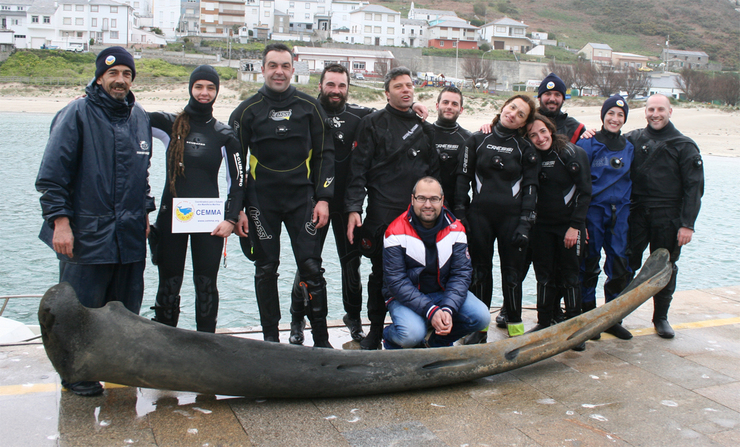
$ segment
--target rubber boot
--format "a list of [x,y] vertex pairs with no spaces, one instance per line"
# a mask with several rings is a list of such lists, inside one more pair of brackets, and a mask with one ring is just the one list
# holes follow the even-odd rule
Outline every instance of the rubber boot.
[[534,332],[549,327],[553,319],[553,306],[551,301],[553,301],[557,290],[553,287],[549,287],[545,284],[537,282],[537,315],[538,317],[536,326],[527,332]]
[[[596,308],[596,302],[594,301],[585,301],[581,303],[582,311],[582,313],[585,313]],[[591,340],[598,340],[601,338],[601,334],[598,334],[591,338]]]
[[519,336],[524,334],[524,327],[523,323],[508,323],[508,326],[507,326],[509,337],[514,337]]
[[352,339],[359,342],[363,340],[365,336],[362,326],[362,322],[359,315],[355,318],[351,317],[349,313],[344,315],[343,320],[344,323],[349,330]]
[[198,275],[194,277],[196,298],[196,321],[197,331],[215,333],[217,322],[219,299],[219,294],[214,281],[212,277]]
[[180,307],[180,297],[179,293],[183,279],[182,277],[175,277],[167,279],[160,284],[155,301],[155,305],[151,309],[155,311],[155,316],[152,320],[169,326],[176,327],[179,321]]
[[496,316],[495,321],[497,327],[502,329],[507,328],[508,318],[507,311],[505,305],[502,305],[502,306],[498,315]]
[[326,348],[333,349],[333,346],[330,344],[326,319],[319,321],[311,321],[311,328],[313,340],[313,346],[319,348]]
[[622,326],[620,322],[605,330],[604,332],[608,333],[620,339],[625,340],[630,340],[633,336],[627,329]]
[[383,324],[371,324],[370,329],[368,333],[365,337],[360,343],[360,348],[363,350],[376,350],[380,349],[382,339],[383,329]]
[[656,331],[659,336],[667,339],[674,338],[675,332],[667,320],[667,316],[671,301],[672,301],[672,296],[660,296],[663,291],[660,291],[654,298],[654,308],[653,323]]
[[303,345],[305,339],[304,334],[305,325],[305,321],[302,317],[299,321],[292,321],[290,326],[291,326],[289,341],[290,344]]

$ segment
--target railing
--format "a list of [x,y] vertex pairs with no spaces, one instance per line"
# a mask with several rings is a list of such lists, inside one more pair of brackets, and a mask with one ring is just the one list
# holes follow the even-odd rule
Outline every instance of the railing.
[[[76,86],[86,86],[90,81],[90,79],[80,78],[50,77],[24,77],[0,76],[0,83],[16,83],[36,85],[53,85]],[[184,82],[188,81],[189,77],[153,77],[139,75],[134,82],[138,85],[147,84],[163,84]]]
[[1,317],[10,299],[25,298],[29,298],[38,299],[42,298],[43,295],[11,295],[7,296],[0,296],[0,300],[4,300],[4,301],[1,308],[0,309],[0,315]]

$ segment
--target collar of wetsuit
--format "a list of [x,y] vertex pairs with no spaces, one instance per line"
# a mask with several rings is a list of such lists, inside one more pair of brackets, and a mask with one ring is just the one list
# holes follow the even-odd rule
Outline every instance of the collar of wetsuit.
[[595,136],[596,140],[600,142],[606,146],[610,151],[620,151],[624,149],[626,145],[626,139],[621,135],[621,131],[615,133],[608,131],[602,127],[602,128]]
[[646,129],[647,134],[653,139],[660,140],[675,136],[681,135],[679,131],[675,127],[672,122],[669,122],[666,126],[659,130],[654,129],[648,125]]
[[418,120],[418,115],[410,108],[406,111],[402,111],[395,108],[389,104],[387,104],[385,108],[388,111],[392,114],[406,119],[413,118],[417,118]]
[[268,98],[274,101],[279,102],[283,101],[289,98],[294,94],[296,89],[295,86],[291,85],[283,92],[277,92],[271,89],[265,85],[260,88],[259,92]]
[[201,103],[196,100],[191,96],[189,102],[183,110],[187,113],[191,120],[206,122],[213,118],[213,105],[215,100],[209,103]]
[[510,138],[514,136],[518,133],[518,129],[512,129],[506,128],[499,120],[494,127],[493,131],[501,138]]
[[444,119],[445,118],[438,118],[438,120],[433,124],[437,127],[443,130],[443,131],[452,132],[456,130],[459,126],[456,121]]

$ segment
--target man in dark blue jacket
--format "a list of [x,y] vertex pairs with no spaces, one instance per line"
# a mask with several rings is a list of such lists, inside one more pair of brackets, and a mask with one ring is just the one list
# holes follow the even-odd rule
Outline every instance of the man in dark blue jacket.
[[[148,213],[155,208],[148,181],[148,171],[151,155],[151,132],[149,119],[130,91],[136,72],[133,58],[123,47],[109,47],[97,56],[95,78],[86,88],[86,97],[73,101],[58,113],[52,121],[50,135],[37,177],[36,188],[42,195],[40,199],[44,222],[39,238],[55,250],[60,261],[60,282],[70,282],[82,304],[92,308],[103,307],[108,301],[121,301],[127,309],[138,314],[143,296],[143,275],[146,251],[145,243],[149,228]],[[63,385],[79,395],[95,395],[103,392],[100,382],[80,382],[69,384],[63,379]]]
[[[490,314],[488,308],[468,290],[471,281],[472,271],[464,226],[443,205],[444,195],[440,184],[434,177],[424,177],[415,184],[411,197],[412,203],[408,210],[392,222],[385,233],[383,256],[384,279],[383,294],[393,323],[383,330],[384,345],[386,349],[410,348],[422,345],[433,347],[451,346],[456,340],[466,335],[486,328],[490,322]],[[426,339],[428,326],[432,329],[431,335]]]

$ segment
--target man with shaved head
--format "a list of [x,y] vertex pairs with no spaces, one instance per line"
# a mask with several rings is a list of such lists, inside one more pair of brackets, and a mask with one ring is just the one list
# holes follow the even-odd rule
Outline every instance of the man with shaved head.
[[628,254],[632,271],[637,271],[641,265],[643,251],[649,246],[651,252],[659,248],[665,248],[670,251],[673,271],[668,285],[654,296],[654,309],[653,322],[659,337],[673,338],[675,333],[666,319],[676,284],[677,268],[676,264],[682,246],[691,242],[694,231],[694,224],[699,212],[704,186],[703,164],[699,149],[695,142],[678,131],[670,120],[672,113],[670,101],[666,96],[657,94],[647,100],[645,110],[648,127],[630,132],[626,136],[634,145],[634,160],[631,167],[632,191],[629,221],[629,243]]

